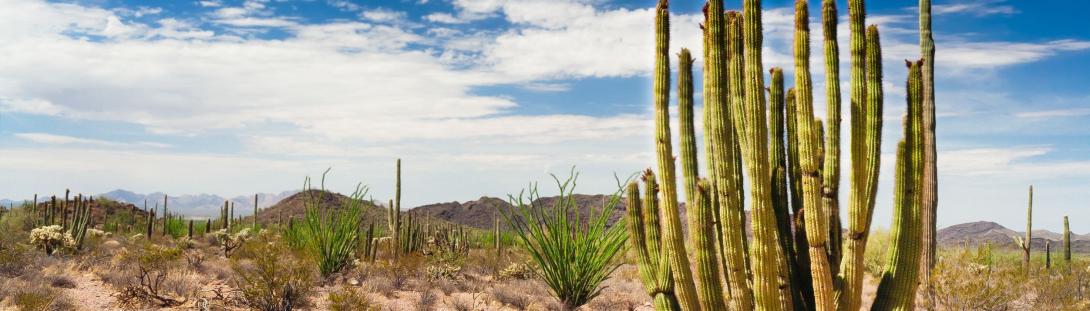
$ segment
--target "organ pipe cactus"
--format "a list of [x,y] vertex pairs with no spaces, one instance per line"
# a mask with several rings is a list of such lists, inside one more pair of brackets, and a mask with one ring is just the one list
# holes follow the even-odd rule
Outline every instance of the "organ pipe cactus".
[[[720,103],[712,115],[706,115],[705,123],[715,123],[715,131],[711,133],[714,145],[709,153],[713,162],[708,165],[715,168],[712,175],[715,181],[714,186],[719,194],[719,210],[723,242],[721,251],[726,278],[731,299],[731,310],[747,310],[753,308],[753,298],[751,286],[747,280],[750,266],[744,218],[743,205],[741,155],[738,134],[734,125],[735,116],[731,109],[742,104],[744,97],[742,78],[744,74],[743,37],[742,15],[738,12],[732,11],[726,13],[725,47],[713,49],[725,49],[727,56],[727,72],[719,79],[705,77],[705,84],[710,79],[720,82],[720,89],[725,83],[728,97]],[[722,7],[722,1],[709,1],[709,6]]]
[[1071,233],[1069,227],[1069,223],[1068,216],[1064,216],[1064,221],[1063,244],[1063,257],[1065,261],[1069,263],[1071,260]]
[[653,98],[656,134],[655,141],[658,165],[660,171],[663,215],[663,237],[665,241],[663,256],[667,257],[674,274],[676,295],[683,310],[701,310],[700,305],[697,299],[695,285],[692,280],[692,272],[689,267],[688,254],[685,248],[678,211],[675,173],[670,130],[669,105],[669,86],[670,74],[668,54],[669,46],[669,17],[667,0],[660,0],[656,8],[655,27],[655,66],[653,76]]
[[631,182],[626,189],[626,217],[628,225],[629,241],[637,255],[638,270],[641,280],[653,302],[655,309],[661,311],[665,310],[672,311],[681,310],[678,300],[674,292],[674,283],[667,257],[660,255],[665,243],[660,237],[660,220],[658,206],[658,190],[654,174],[651,170],[646,170],[642,177],[646,187],[646,196],[641,200],[639,192],[638,182]]
[[814,309],[819,310],[833,310],[835,306],[833,299],[832,274],[826,251],[828,231],[828,220],[822,205],[819,154],[820,141],[817,126],[813,120],[813,93],[809,68],[809,25],[808,6],[806,0],[797,0],[796,5],[794,57],[796,66],[795,73],[795,81],[797,85],[795,107],[787,107],[795,110],[795,120],[788,120],[795,122],[798,130],[798,143],[803,190],[803,214],[806,234],[809,247],[810,264],[815,300]]
[[861,295],[864,271],[863,267],[864,253],[871,225],[876,194],[880,161],[883,93],[882,82],[881,51],[877,28],[873,33],[865,33],[863,26],[865,16],[863,0],[849,0],[849,18],[851,61],[851,156],[852,169],[850,178],[848,235],[843,248],[844,252],[838,277],[841,283],[838,310],[859,310],[861,303]]
[[[649,195],[641,200],[637,183],[628,186],[629,208],[627,216],[633,248],[638,252],[641,277],[658,310],[724,310],[749,310],[859,310],[863,268],[863,253],[870,227],[877,185],[881,142],[882,113],[881,60],[877,29],[865,31],[862,0],[848,1],[852,42],[851,161],[848,236],[842,244],[839,220],[840,90],[837,83],[826,83],[828,108],[825,120],[815,119],[810,68],[808,1],[796,0],[795,88],[786,92],[781,70],[771,69],[771,84],[766,97],[761,56],[761,0],[744,0],[742,12],[723,12],[723,0],[708,0],[704,12],[704,127],[706,180],[699,175],[691,81],[692,58],[687,49],[679,54],[678,102],[681,170],[690,234],[689,249],[682,238],[669,111],[668,14],[666,0],[656,6],[653,100],[656,133],[655,142],[658,176],[645,172]],[[839,80],[835,1],[822,0],[826,79]],[[749,179],[753,235],[752,248],[746,242],[744,217],[743,168]],[[884,283],[915,285],[916,273],[901,272]],[[911,117],[915,136],[922,132],[920,105],[915,105]],[[918,182],[921,176],[918,156],[906,177]],[[919,212],[919,195],[901,195],[916,204],[910,211]],[[921,138],[905,138],[913,142],[912,152],[922,152]],[[907,236],[920,233],[918,226],[898,228]],[[905,237],[901,237],[901,253],[912,253]],[[919,266],[919,258],[900,258],[898,266],[910,261]],[[886,291],[901,293],[896,285]],[[919,183],[909,189],[919,192]],[[645,211],[653,206],[653,217]],[[913,85],[923,85],[917,77]]]
[[[401,235],[400,199],[401,189],[400,187],[401,183],[400,179],[401,173],[401,160],[397,158],[396,165],[395,199],[396,200],[391,200],[389,206],[387,218],[388,222],[389,231],[393,241],[393,245],[401,245],[399,239],[399,235]],[[393,254],[395,258],[399,255],[399,251],[394,250]]]
[[795,309],[795,305],[804,310],[807,303],[803,301],[803,297],[813,296],[800,292],[800,287],[803,277],[809,279],[809,275],[802,276],[797,268],[796,253],[793,247],[792,238],[790,208],[788,200],[788,189],[786,169],[785,130],[785,106],[783,72],[781,68],[775,67],[770,70],[769,107],[770,154],[769,158],[772,166],[772,189],[773,207],[776,212],[777,226],[780,233],[788,233],[779,235],[780,248],[785,255],[780,265],[782,270],[789,276],[781,286],[781,299],[785,310]]
[[170,216],[169,212],[168,211],[168,196],[164,194],[163,209],[163,216],[162,235],[167,235],[168,227],[168,223]]
[[824,145],[822,175],[822,202],[829,221],[829,231],[827,247],[830,266],[834,275],[838,273],[838,266],[841,259],[841,249],[842,237],[839,207],[840,161],[840,140],[841,106],[839,47],[837,40],[837,9],[835,0],[822,0],[822,18],[823,42],[825,61],[825,73],[826,99],[826,127]]
[[678,85],[679,95],[679,121],[681,144],[681,163],[687,199],[687,223],[690,231],[688,244],[693,247],[694,271],[695,280],[702,285],[697,288],[697,295],[705,310],[726,310],[722,287],[719,281],[721,276],[717,251],[718,243],[714,222],[714,211],[710,201],[710,182],[705,181],[697,182],[696,170],[695,135],[692,114],[692,58],[688,49],[682,49],[679,55]]
[[[918,271],[920,267],[921,236],[920,217],[922,174],[921,170],[923,150],[922,134],[923,120],[920,110],[922,109],[922,82],[921,71],[922,61],[907,62],[909,79],[906,87],[908,106],[904,130],[904,140],[898,147],[897,171],[894,192],[894,216],[891,231],[891,239],[894,243],[890,245],[888,262],[885,267],[872,310],[914,310],[914,304],[918,282]],[[873,25],[868,31],[868,40],[875,39],[870,34],[877,31]]]
[[80,199],[75,202],[73,217],[69,233],[73,238],[75,240],[77,249],[82,249],[83,243],[85,239],[88,226],[91,222],[91,207],[93,204],[93,198],[89,198],[88,202]]

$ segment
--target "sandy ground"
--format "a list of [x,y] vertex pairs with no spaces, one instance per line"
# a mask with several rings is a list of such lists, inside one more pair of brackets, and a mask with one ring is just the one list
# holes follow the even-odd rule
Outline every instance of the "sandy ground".
[[113,295],[113,291],[108,288],[97,276],[89,272],[82,272],[74,271],[70,276],[76,288],[64,289],[65,294],[72,300],[74,305],[81,310],[121,310],[116,307],[116,300]]

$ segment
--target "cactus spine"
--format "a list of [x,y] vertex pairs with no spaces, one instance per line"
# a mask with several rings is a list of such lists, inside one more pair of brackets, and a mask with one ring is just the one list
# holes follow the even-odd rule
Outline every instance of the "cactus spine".
[[840,218],[839,188],[840,178],[840,139],[841,105],[839,47],[837,41],[837,9],[835,0],[822,0],[822,7],[823,43],[825,60],[826,112],[826,126],[824,144],[822,176],[822,200],[824,208],[829,220],[829,231],[827,248],[830,266],[833,275],[837,274],[842,251],[841,249],[842,237]]
[[[904,142],[899,146],[898,169],[894,193],[894,216],[891,232],[891,238],[894,243],[890,246],[888,263],[879,286],[877,296],[872,310],[913,310],[918,285],[921,254],[921,213],[922,163],[923,150],[922,135],[923,120],[921,112],[922,106],[922,82],[921,71],[922,61],[906,62],[909,68],[907,87],[908,112],[904,128]],[[877,27],[871,26],[868,30],[868,41],[876,39]]]
[[1071,263],[1071,235],[1070,231],[1069,226],[1068,216],[1064,216],[1064,221],[1063,244],[1063,257],[1066,263]]
[[656,8],[655,31],[655,67],[653,76],[654,110],[656,129],[656,145],[658,165],[660,171],[664,228],[663,237],[666,241],[663,254],[667,257],[676,282],[676,293],[679,299],[679,305],[685,310],[701,310],[700,305],[697,299],[695,285],[692,279],[693,275],[689,267],[688,255],[685,248],[678,211],[675,173],[671,141],[668,100],[669,101],[670,74],[668,57],[669,41],[669,16],[667,0],[660,0]]
[[815,298],[815,310],[832,310],[835,306],[833,299],[832,274],[828,260],[826,249],[828,237],[828,221],[822,204],[819,153],[820,140],[817,125],[813,120],[813,98],[809,64],[810,53],[809,42],[809,23],[807,0],[797,0],[796,5],[794,57],[795,55],[795,81],[797,86],[795,106],[787,108],[796,110],[795,120],[790,120],[797,123],[800,164],[803,188],[803,211],[804,225],[809,246],[810,265]]

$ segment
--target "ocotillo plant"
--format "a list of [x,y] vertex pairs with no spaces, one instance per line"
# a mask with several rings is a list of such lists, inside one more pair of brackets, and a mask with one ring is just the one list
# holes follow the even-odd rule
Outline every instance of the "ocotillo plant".
[[[920,220],[920,209],[921,197],[919,192],[922,187],[922,172],[921,174],[923,148],[922,139],[922,123],[921,77],[920,68],[923,61],[907,62],[909,79],[906,88],[908,105],[904,131],[904,140],[899,146],[895,187],[894,192],[894,217],[891,229],[891,239],[895,242],[890,245],[889,257],[872,310],[914,310],[914,304],[918,282],[918,272],[920,268],[921,233]],[[877,43],[877,28],[872,26],[868,30],[868,44]]]
[[1032,221],[1033,199],[1033,187],[1032,184],[1029,188],[1029,198],[1028,202],[1026,226],[1025,237],[1013,237],[1015,242],[1023,253],[1023,257],[1022,264],[1024,269],[1028,272],[1030,265],[1030,256],[1032,236]]
[[1070,231],[1069,226],[1068,216],[1064,216],[1064,221],[1063,244],[1063,255],[1065,262],[1071,263],[1071,235]]
[[344,206],[339,208],[325,207],[321,205],[325,192],[324,181],[329,169],[323,173],[320,191],[313,191],[309,176],[304,182],[303,193],[307,194],[303,201],[306,212],[303,225],[296,228],[289,225],[289,231],[294,231],[291,237],[300,238],[293,244],[301,246],[307,251],[312,253],[318,260],[319,270],[324,277],[339,271],[348,264],[359,245],[361,220],[360,216],[363,199],[367,195],[368,188],[362,184],[357,186],[355,191],[350,195]]

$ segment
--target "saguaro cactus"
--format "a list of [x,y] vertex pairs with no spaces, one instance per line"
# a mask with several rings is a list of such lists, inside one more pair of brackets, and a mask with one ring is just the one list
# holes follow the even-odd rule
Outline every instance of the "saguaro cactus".
[[1023,258],[1022,263],[1024,269],[1028,270],[1030,266],[1030,256],[1032,236],[1032,221],[1033,199],[1033,186],[1029,185],[1029,196],[1027,212],[1026,229],[1024,238],[1015,237],[1015,241],[1023,253]]
[[920,45],[923,64],[921,69],[922,83],[922,95],[923,132],[922,143],[924,148],[922,169],[923,179],[921,211],[922,216],[923,236],[922,268],[921,279],[926,291],[929,287],[930,273],[935,263],[936,240],[937,192],[937,179],[935,121],[934,63],[935,51],[935,45],[932,34],[931,11],[931,0],[919,0],[919,9]]
[[1063,245],[1063,249],[1064,247],[1063,254],[1064,260],[1069,263],[1071,260],[1071,235],[1069,227],[1069,221],[1068,216],[1064,216],[1064,222]]
[[166,236],[168,232],[168,223],[170,216],[169,212],[168,211],[168,196],[164,194],[163,207],[163,222],[161,235]]
[[1045,263],[1046,269],[1050,269],[1051,267],[1051,240],[1046,240],[1045,246],[1045,250],[1046,254]]
[[[922,61],[906,62],[909,68],[908,72],[909,78],[906,86],[908,105],[903,141],[898,147],[897,173],[894,194],[894,216],[891,232],[891,239],[895,242],[890,245],[889,257],[872,310],[914,310],[914,303],[918,286],[918,271],[920,267],[921,234],[920,217],[922,178],[921,172],[923,148],[921,131],[923,126],[921,110],[922,106],[921,67]],[[873,25],[868,31],[868,40],[872,39],[871,32],[877,32]]]

